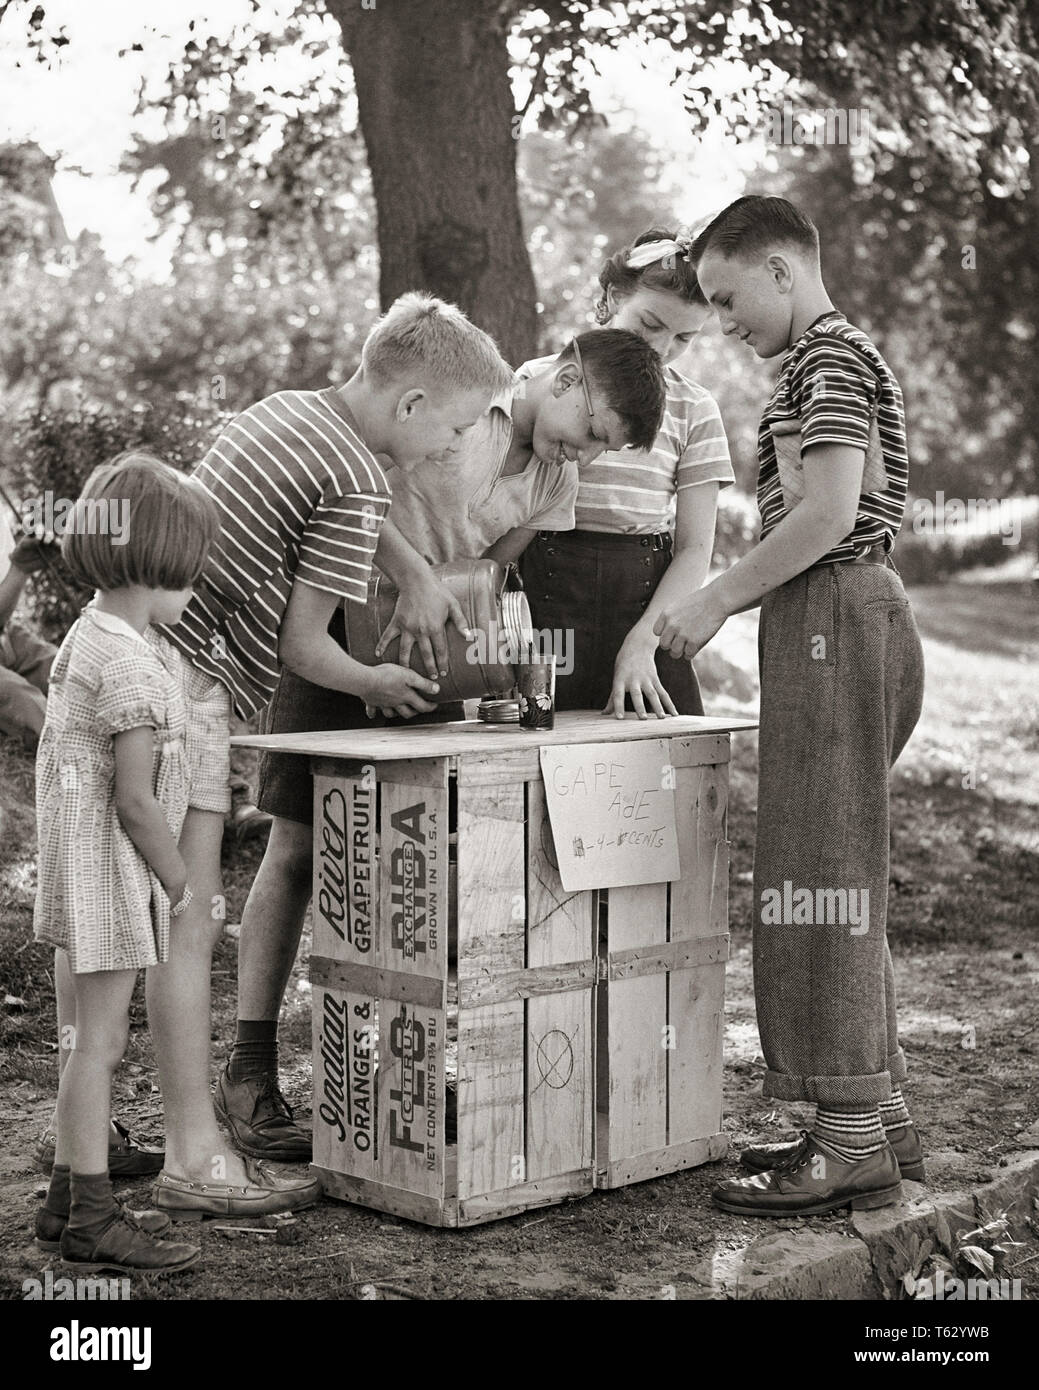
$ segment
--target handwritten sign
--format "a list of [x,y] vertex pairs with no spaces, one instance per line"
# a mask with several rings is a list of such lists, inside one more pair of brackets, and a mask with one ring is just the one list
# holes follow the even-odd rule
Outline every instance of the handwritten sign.
[[675,781],[666,739],[635,742],[542,747],[539,751],[548,809],[563,887],[568,891],[663,882],[680,877],[674,790]]

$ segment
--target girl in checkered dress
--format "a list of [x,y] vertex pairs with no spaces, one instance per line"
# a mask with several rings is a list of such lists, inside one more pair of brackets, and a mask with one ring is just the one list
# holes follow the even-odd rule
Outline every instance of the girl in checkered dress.
[[114,1202],[108,1170],[108,1136],[112,1077],[126,1047],[130,1001],[138,970],[168,959],[170,925],[192,898],[178,839],[187,808],[186,723],[181,657],[150,625],[178,621],[199,577],[218,525],[214,504],[197,484],[151,456],[130,453],[94,471],[62,540],[63,557],[76,578],[99,591],[67,635],[55,660],[37,762],[39,885],[34,917],[34,936],[65,953],[75,988],[75,1024],[62,1030],[61,1046],[71,1052],[59,1083],[56,1154],[49,1194],[37,1220],[37,1240],[77,1266],[126,1270],[186,1268],[198,1260],[198,1248],[158,1238],[169,1222],[157,1212],[132,1215]]

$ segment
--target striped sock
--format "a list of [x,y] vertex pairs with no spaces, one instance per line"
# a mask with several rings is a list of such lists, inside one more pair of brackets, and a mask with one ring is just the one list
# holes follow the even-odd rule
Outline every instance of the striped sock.
[[893,1088],[890,1101],[880,1103],[878,1108],[882,1124],[886,1130],[903,1127],[911,1122],[909,1114],[900,1088]]
[[887,1142],[883,1125],[877,1108],[855,1111],[835,1110],[818,1106],[812,1133],[820,1138],[837,1152],[839,1156],[850,1162],[860,1160],[883,1149]]

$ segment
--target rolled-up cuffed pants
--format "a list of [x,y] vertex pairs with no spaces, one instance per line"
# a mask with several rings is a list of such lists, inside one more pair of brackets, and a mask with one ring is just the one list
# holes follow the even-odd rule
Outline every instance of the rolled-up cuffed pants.
[[919,719],[923,690],[923,653],[913,614],[897,571],[880,564],[820,565],[792,579],[763,599],[759,637],[761,688],[758,824],[754,872],[754,982],[758,1025],[767,1071],[762,1092],[769,1098],[868,1108],[886,1100],[907,1074],[898,1036],[893,971],[886,936],[889,859],[889,772]]

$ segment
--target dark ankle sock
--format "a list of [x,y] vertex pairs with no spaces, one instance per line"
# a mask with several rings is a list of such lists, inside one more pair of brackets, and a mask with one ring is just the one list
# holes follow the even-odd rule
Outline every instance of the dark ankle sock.
[[43,1210],[54,1216],[68,1219],[71,1199],[70,1188],[70,1168],[66,1165],[55,1164],[52,1169],[50,1184],[43,1205]]
[[276,1079],[278,1066],[277,1020],[238,1020],[235,1044],[229,1062],[229,1072],[232,1081],[237,1082],[252,1078],[273,1075]]
[[113,1196],[111,1180],[108,1172],[88,1176],[72,1172],[70,1176],[71,1199],[68,1225],[70,1229],[90,1237],[98,1238],[119,1213],[119,1207]]

